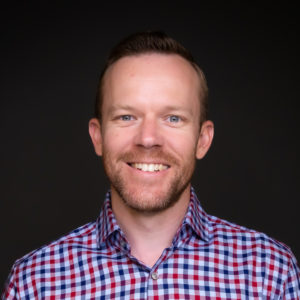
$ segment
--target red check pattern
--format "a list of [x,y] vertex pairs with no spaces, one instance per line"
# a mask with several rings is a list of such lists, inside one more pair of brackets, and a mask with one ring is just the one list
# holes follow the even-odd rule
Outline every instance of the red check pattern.
[[130,254],[130,247],[113,214],[108,193],[100,215],[97,221],[86,225],[51,243],[32,252],[15,262],[9,277],[2,299],[169,299],[300,299],[300,273],[295,258],[287,246],[270,238],[264,234],[238,226],[205,213],[192,189],[190,204],[185,218],[170,247],[164,250],[160,258],[152,268],[147,267]]

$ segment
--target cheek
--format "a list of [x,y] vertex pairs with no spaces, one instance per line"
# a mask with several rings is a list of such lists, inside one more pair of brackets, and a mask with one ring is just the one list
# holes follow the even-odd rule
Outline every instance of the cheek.
[[173,135],[169,134],[167,138],[169,148],[170,148],[179,155],[184,158],[188,157],[191,155],[195,158],[197,142],[197,137],[193,134],[190,132],[186,131],[179,134]]
[[123,151],[130,142],[129,140],[130,134],[123,132],[119,130],[107,130],[103,136],[103,148],[112,155],[114,155],[114,153],[118,153]]

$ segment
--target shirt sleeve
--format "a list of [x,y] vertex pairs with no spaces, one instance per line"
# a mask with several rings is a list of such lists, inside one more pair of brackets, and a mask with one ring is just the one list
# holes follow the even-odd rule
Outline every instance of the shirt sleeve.
[[20,299],[18,296],[16,284],[15,277],[15,268],[13,267],[11,271],[5,284],[5,287],[1,297],[2,300],[15,300]]
[[299,300],[300,298],[300,270],[297,264],[296,260],[294,256],[292,256],[292,259],[290,265],[286,282],[284,289],[283,295],[280,299],[289,300],[287,299]]

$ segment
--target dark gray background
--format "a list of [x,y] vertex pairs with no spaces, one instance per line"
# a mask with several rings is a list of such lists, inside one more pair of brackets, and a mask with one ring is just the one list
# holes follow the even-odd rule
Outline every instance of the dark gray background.
[[207,76],[210,93],[210,117],[215,123],[215,140],[206,158],[198,163],[193,182],[203,206],[207,212],[228,220],[263,232],[289,245],[299,260],[300,256],[299,221],[299,147],[298,120],[299,78],[298,15],[296,7],[265,2],[256,5],[233,2],[204,4],[200,1],[157,2],[145,1],[105,4],[84,1],[80,4],[43,1],[43,5],[27,1],[1,8],[1,80],[0,99],[1,103],[0,136],[1,177],[0,228],[1,242],[0,283],[4,282],[14,261],[28,252],[97,217],[108,183],[104,176],[100,160],[94,153],[88,134],[88,122],[93,113],[93,106],[100,69],[110,48],[122,38],[132,32],[150,29],[163,29],[190,49]]

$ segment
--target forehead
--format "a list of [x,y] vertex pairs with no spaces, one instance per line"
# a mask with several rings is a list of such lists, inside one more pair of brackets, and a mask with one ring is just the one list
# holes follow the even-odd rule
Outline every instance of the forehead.
[[118,86],[123,83],[127,84],[139,80],[144,82],[148,80],[164,81],[164,83],[177,81],[179,85],[188,85],[198,90],[199,88],[199,78],[197,73],[193,66],[185,59],[178,55],[172,54],[161,54],[154,53],[150,54],[145,54],[134,56],[129,56],[121,58],[108,68],[104,77],[103,84],[104,90],[108,88]]
[[125,57],[115,62],[107,71],[104,78],[102,89],[102,112],[103,116],[121,107],[134,107],[143,111],[157,111],[166,110],[167,107],[175,107],[181,110],[190,111],[190,115],[194,115],[198,118],[200,114],[200,105],[199,96],[200,86],[198,74],[192,65],[182,57],[177,55],[155,54],[146,54],[142,55]]

